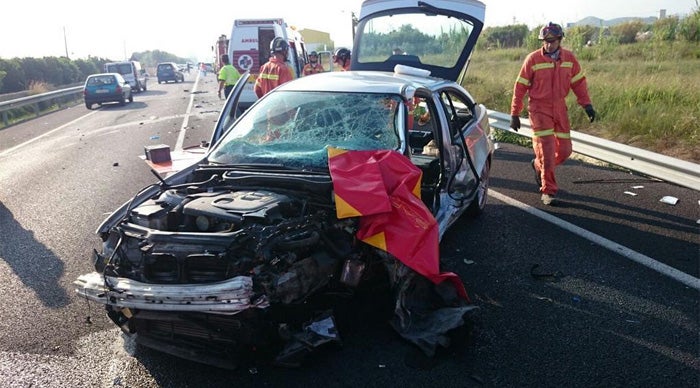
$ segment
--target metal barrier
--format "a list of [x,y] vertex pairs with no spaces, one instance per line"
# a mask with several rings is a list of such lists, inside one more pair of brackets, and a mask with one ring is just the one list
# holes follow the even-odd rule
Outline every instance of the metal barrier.
[[[574,152],[640,173],[644,175],[656,178],[698,191],[700,191],[700,164],[693,163],[603,139],[592,136],[572,130],[571,135]],[[509,128],[511,115],[494,111],[489,111],[490,126],[516,134],[532,138],[532,132],[529,119],[521,118],[521,127],[518,133]]]
[[40,115],[39,103],[47,101],[51,101],[55,100],[59,101],[68,96],[76,95],[82,93],[83,86],[73,87],[35,95],[2,102],[0,102],[0,110],[3,124],[5,127],[9,125],[8,111],[30,105],[32,106],[35,117]]

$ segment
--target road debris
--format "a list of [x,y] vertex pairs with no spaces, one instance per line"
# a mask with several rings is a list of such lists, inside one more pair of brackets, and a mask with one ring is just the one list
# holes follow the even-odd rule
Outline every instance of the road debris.
[[676,205],[679,200],[678,198],[671,196],[665,196],[661,198],[660,201],[661,202],[672,205]]

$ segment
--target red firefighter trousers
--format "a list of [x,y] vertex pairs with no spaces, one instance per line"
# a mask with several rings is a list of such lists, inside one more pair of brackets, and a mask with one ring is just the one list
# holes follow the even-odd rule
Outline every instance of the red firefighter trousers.
[[555,107],[551,112],[533,111],[529,112],[530,121],[533,132],[533,148],[535,156],[535,168],[540,174],[542,185],[539,191],[545,194],[553,195],[557,193],[558,188],[555,176],[555,171],[556,167],[564,162],[572,154],[572,146],[570,134],[570,126],[568,118],[566,106]]

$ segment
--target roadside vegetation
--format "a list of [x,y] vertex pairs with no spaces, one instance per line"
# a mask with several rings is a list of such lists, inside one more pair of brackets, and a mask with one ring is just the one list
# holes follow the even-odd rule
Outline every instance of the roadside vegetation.
[[[92,57],[85,59],[71,60],[65,57],[47,57],[39,58],[23,57],[25,58],[0,59],[0,101],[10,100],[48,92],[54,90],[82,85],[89,75],[103,72],[104,63],[121,61],[106,58]],[[9,110],[4,113],[3,120],[0,120],[0,130],[4,127],[4,118],[9,126],[40,114],[45,114],[82,101],[82,96],[75,95],[38,103],[37,107],[27,106]],[[181,63],[189,61],[171,54],[157,50],[133,53],[129,60],[140,61],[145,69],[154,69],[158,63],[171,61]]]

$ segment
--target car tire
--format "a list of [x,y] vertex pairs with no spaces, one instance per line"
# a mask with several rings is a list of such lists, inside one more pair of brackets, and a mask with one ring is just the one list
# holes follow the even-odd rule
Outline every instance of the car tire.
[[91,103],[85,102],[85,105],[88,110],[92,110],[92,108],[93,104]]
[[126,102],[126,100],[124,96],[125,95],[122,95],[119,101],[119,105],[121,106],[125,106]]
[[481,178],[478,186],[476,196],[470,204],[465,213],[470,217],[476,217],[483,213],[485,207],[487,202],[490,177],[490,168],[491,160],[488,158],[480,174]]

